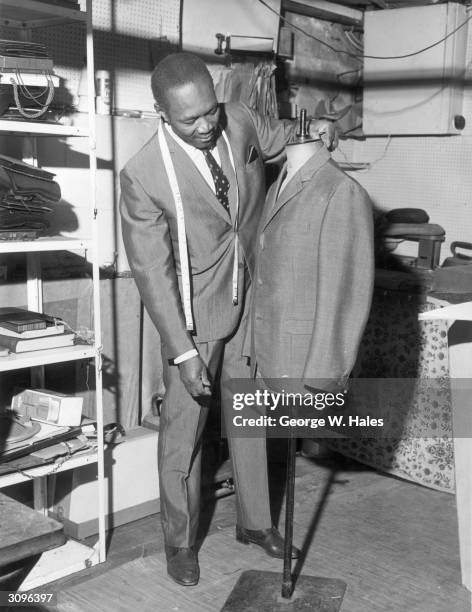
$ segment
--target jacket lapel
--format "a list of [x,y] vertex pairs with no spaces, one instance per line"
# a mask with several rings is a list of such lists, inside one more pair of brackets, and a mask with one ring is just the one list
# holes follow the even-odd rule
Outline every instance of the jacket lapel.
[[280,186],[286,173],[282,170],[275,184],[271,188],[272,194],[270,190],[268,196],[272,199],[272,203],[268,201],[267,214],[264,224],[264,228],[268,225],[281,208],[287,204],[292,199],[302,190],[304,183],[310,180],[317,171],[329,161],[330,155],[327,149],[324,147],[319,150],[297,171],[286,185],[281,193],[279,193]]
[[[229,215],[218,200],[210,187],[189,157],[170,135],[165,131],[165,135],[171,156],[173,160],[177,175],[177,179],[181,176],[185,177],[185,184],[179,185],[183,196],[188,184],[190,184],[192,192],[202,201],[211,206],[218,215],[231,225],[231,220]],[[185,206],[185,197],[183,197],[184,204]]]
[[[239,212],[241,216],[241,207],[245,209],[245,203],[250,200],[250,193],[254,188],[248,180],[247,175],[247,135],[240,124],[233,121],[232,125],[228,123],[228,119],[226,115],[226,110],[223,104],[221,109],[220,124],[222,129],[224,129],[230,145],[234,163],[235,178],[240,207]],[[236,218],[231,207],[232,220],[236,223]]]
[[269,189],[267,193],[262,223],[262,227],[264,228],[273,216],[278,194],[279,194],[280,187],[286,175],[287,169],[287,163],[285,162],[281,169],[277,178],[272,184]]
[[238,205],[238,186],[235,171],[231,163],[227,144],[223,136],[219,136],[217,143],[217,146],[220,157],[221,165],[222,169],[229,181],[230,189],[229,187],[228,198],[232,225],[236,227],[237,223]]

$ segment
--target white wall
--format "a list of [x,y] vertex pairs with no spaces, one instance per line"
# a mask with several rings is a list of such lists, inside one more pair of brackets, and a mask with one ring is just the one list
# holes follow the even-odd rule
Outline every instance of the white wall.
[[466,119],[466,126],[461,135],[446,137],[427,136],[423,137],[392,137],[388,147],[388,137],[371,137],[363,141],[343,141],[335,156],[339,161],[362,162],[376,162],[370,170],[352,172],[351,175],[365,187],[378,207],[385,210],[402,207],[424,208],[430,216],[430,222],[443,226],[446,231],[446,242],[442,245],[441,260],[448,256],[450,242],[456,240],[472,241],[472,28],[469,28],[466,81],[463,114]]
[[[151,136],[158,125],[155,118],[137,119],[133,118],[97,115],[96,119],[97,135],[97,204],[99,211],[99,264],[106,267],[113,266],[116,272],[123,272],[129,269],[121,237],[120,217],[118,213],[119,191],[119,172],[128,160]],[[51,226],[64,236],[90,237],[91,231],[89,219],[88,195],[89,173],[86,167],[88,140],[81,138],[69,138],[58,145],[56,139],[41,139],[38,143],[38,158],[42,167],[56,173],[56,179],[61,187],[62,199],[61,206],[57,207]],[[86,115],[79,114],[74,121],[79,124],[82,120],[86,126]]]

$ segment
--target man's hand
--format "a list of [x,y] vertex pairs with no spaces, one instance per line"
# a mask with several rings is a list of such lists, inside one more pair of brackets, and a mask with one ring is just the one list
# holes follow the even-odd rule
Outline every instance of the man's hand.
[[309,131],[312,136],[316,138],[320,137],[330,152],[337,148],[339,139],[338,131],[334,122],[324,119],[311,119],[309,126]]
[[199,355],[182,362],[178,365],[180,377],[187,391],[195,398],[211,396],[211,385],[208,374],[207,369]]

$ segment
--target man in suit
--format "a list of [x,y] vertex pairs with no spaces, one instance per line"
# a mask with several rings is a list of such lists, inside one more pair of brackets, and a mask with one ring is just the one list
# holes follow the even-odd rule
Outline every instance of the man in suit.
[[[166,391],[161,410],[158,456],[160,485],[161,518],[165,539],[168,573],[179,584],[187,586],[198,583],[199,571],[195,545],[200,499],[201,436],[208,412],[208,405],[219,371],[222,380],[249,377],[246,359],[242,357],[242,329],[240,324],[248,305],[247,295],[254,265],[254,250],[257,228],[265,196],[264,162],[280,155],[294,134],[294,124],[260,116],[241,103],[218,105],[210,75],[204,63],[192,54],[180,53],[169,56],[160,62],[153,72],[151,84],[161,122],[158,131],[121,172],[121,210],[123,235],[127,256],[143,302],[161,337]],[[283,557],[283,541],[270,519],[265,440],[240,438],[228,441],[237,497],[237,540],[258,544],[271,556]],[[229,418],[232,399],[228,391],[222,390],[221,402],[224,417]]]
[[269,190],[259,229],[258,242],[259,248],[253,289],[250,334],[252,345],[252,360],[263,379],[270,379],[270,385],[284,387],[291,385],[302,391],[307,387],[332,392],[343,391],[354,365],[370,308],[374,274],[373,223],[372,205],[368,194],[356,181],[343,172],[333,160],[323,143],[317,140],[287,146],[287,162],[278,179]]

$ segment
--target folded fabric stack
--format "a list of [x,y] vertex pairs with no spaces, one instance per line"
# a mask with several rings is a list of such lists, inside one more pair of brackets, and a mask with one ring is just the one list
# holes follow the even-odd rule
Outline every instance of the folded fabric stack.
[[33,239],[37,237],[49,227],[47,216],[52,213],[51,203],[58,202],[61,198],[61,192],[58,183],[53,180],[54,174],[15,159],[0,154],[0,239],[12,240],[17,239]]

